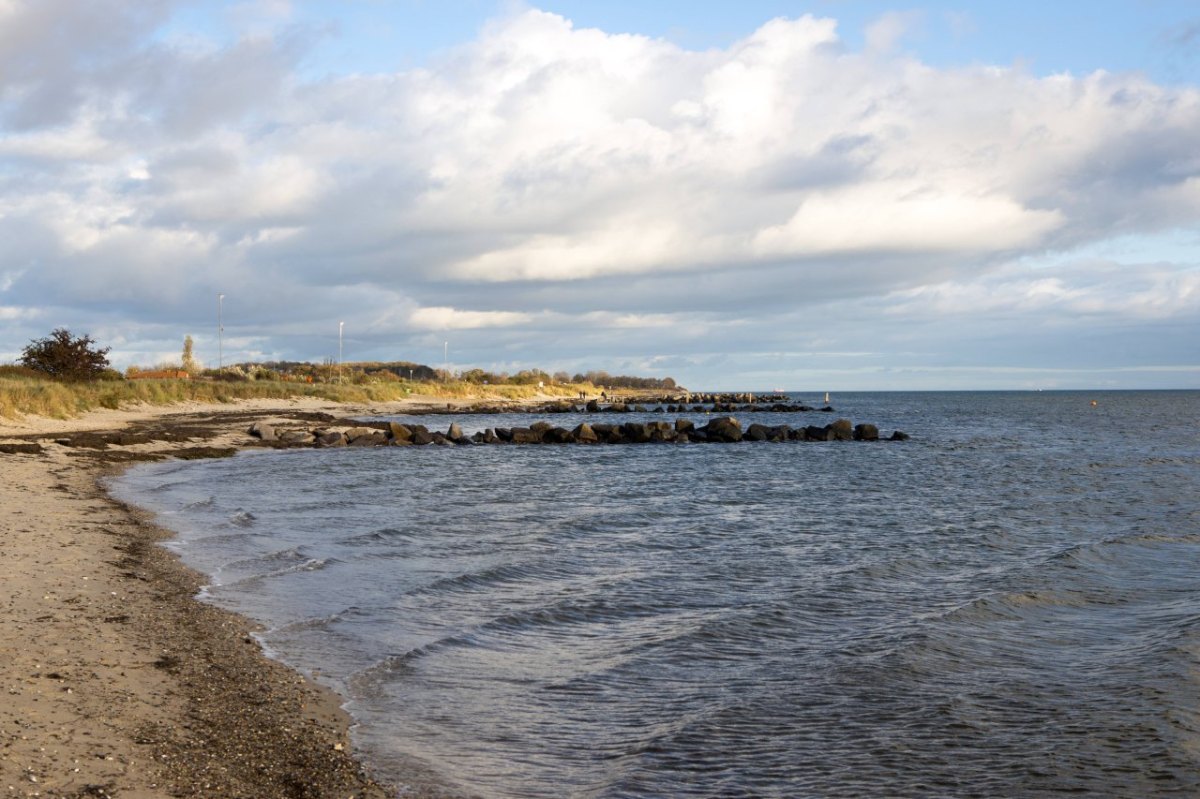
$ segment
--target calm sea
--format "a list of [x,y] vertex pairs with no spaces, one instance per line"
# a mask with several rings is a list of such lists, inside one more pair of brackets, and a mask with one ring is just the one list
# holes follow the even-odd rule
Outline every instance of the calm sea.
[[[263,643],[274,655],[342,691],[357,722],[356,744],[381,775],[411,786],[434,784],[482,797],[698,797],[1163,796],[1200,794],[1200,392],[835,394],[836,415],[907,431],[910,442],[355,449],[248,453],[229,460],[139,465],[114,485],[117,495],[159,513],[184,561],[213,576],[206,598],[264,623]],[[747,414],[742,423],[825,424],[828,414]],[[529,416],[456,418],[467,429],[528,424]],[[418,420],[442,430],[451,417]],[[568,427],[575,417],[545,418]]]

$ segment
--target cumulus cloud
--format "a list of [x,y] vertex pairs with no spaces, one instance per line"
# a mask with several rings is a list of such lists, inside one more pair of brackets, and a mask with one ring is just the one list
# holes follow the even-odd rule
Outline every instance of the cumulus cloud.
[[[1134,74],[1035,75],[1017,67],[934,68],[894,46],[917,17],[886,15],[869,29],[864,50],[848,49],[832,18],[774,19],[723,49],[692,51],[660,39],[579,28],[557,15],[526,8],[492,21],[472,40],[411,71],[301,79],[298,67],[315,33],[291,26],[291,4],[277,0],[229,6],[236,36],[225,42],[155,36],[176,8],[173,2],[10,0],[0,5],[0,253],[6,308],[59,308],[107,323],[123,309],[132,326],[200,325],[216,292],[253,299],[264,308],[243,331],[256,350],[295,357],[320,357],[303,319],[323,327],[352,308],[362,321],[359,344],[381,358],[397,345],[426,346],[422,335],[455,330],[482,363],[509,350],[565,359],[565,341],[599,358],[654,340],[696,351],[703,331],[722,331],[722,344],[734,353],[754,334],[731,335],[755,317],[777,326],[856,302],[889,318],[958,307],[1196,320],[1194,264],[1115,264],[1065,276],[1015,277],[1021,258],[1079,247],[1114,235],[1149,236],[1194,225],[1200,214],[1200,94],[1195,87],[1162,87]],[[561,336],[585,328],[610,351]],[[828,351],[874,351],[831,339]]]
[[446,307],[427,307],[414,310],[408,319],[414,328],[422,330],[454,330],[499,327],[510,327],[530,321],[530,314],[495,311],[469,311]]

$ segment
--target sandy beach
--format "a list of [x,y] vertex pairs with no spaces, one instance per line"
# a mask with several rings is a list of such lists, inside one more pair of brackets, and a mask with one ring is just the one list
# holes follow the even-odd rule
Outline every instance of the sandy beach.
[[[210,406],[199,405],[98,412],[70,421],[31,418],[0,421],[0,558],[3,562],[0,625],[0,795],[28,797],[393,797],[400,788],[374,783],[353,756],[340,697],[263,655],[251,635],[253,622],[194,600],[203,579],[156,543],[169,536],[145,515],[108,497],[99,482],[131,462],[162,457],[197,457],[253,443],[245,431],[253,420],[284,422],[322,412],[340,416],[401,410],[414,404],[366,408],[303,400],[275,400]],[[88,433],[126,432],[130,443],[86,444]],[[417,786],[405,786],[405,796],[433,795]]]

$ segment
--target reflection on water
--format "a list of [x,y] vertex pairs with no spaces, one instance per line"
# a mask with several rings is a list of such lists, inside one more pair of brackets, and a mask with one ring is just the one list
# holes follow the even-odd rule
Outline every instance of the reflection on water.
[[[1190,795],[1200,791],[1196,676],[1200,601],[1200,395],[1194,393],[868,394],[835,397],[842,415],[914,434],[908,443],[433,448],[257,453],[225,461],[146,465],[121,480],[119,494],[158,511],[182,536],[175,545],[189,563],[215,576],[210,599],[264,621],[268,648],[300,668],[317,670],[350,698],[359,741],[374,764],[399,778],[437,779],[487,797],[808,796]],[[463,419],[465,429],[525,424],[529,417]],[[815,424],[810,415],[778,415],[763,423]]]

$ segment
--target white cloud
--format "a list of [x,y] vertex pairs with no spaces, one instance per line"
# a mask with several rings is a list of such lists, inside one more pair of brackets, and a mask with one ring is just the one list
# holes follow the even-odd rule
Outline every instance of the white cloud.
[[[724,49],[690,51],[663,40],[579,28],[557,15],[526,9],[493,21],[477,37],[419,69],[302,81],[303,36],[294,35],[290,3],[268,0],[228,8],[235,37],[227,43],[154,35],[175,4],[102,0],[75,14],[67,0],[8,0],[0,5],[0,270],[6,276],[5,307],[59,307],[87,316],[127,310],[149,326],[203,318],[216,291],[257,302],[255,349],[320,357],[328,343],[308,331],[357,310],[356,334],[380,347],[435,331],[478,332],[478,347],[529,352],[531,340],[615,352],[655,337],[698,349],[706,335],[733,353],[752,339],[755,326],[805,325],[834,306],[886,319],[961,318],[966,311],[1026,321],[1043,314],[1134,320],[1196,320],[1195,271],[1132,257],[1032,273],[1014,265],[1027,258],[1170,230],[1196,230],[1200,212],[1200,91],[1158,86],[1137,75],[1036,76],[1011,67],[934,68],[894,46],[919,17],[888,14],[868,31],[865,51],[849,49],[831,18],[772,19]],[[845,331],[830,335],[828,352],[874,352]],[[580,324],[590,331],[586,343],[563,334]]]
[[531,315],[522,313],[490,311],[469,311],[446,307],[425,307],[416,309],[410,314],[409,321],[412,327],[419,330],[457,330],[502,327],[510,327],[531,321]]
[[757,251],[769,256],[823,255],[859,252],[903,252],[926,253],[946,251],[966,254],[1005,251],[1036,245],[1064,221],[1060,212],[1025,209],[1010,198],[952,194],[935,185],[924,186],[875,184],[812,194],[786,224],[762,230],[755,239]]

